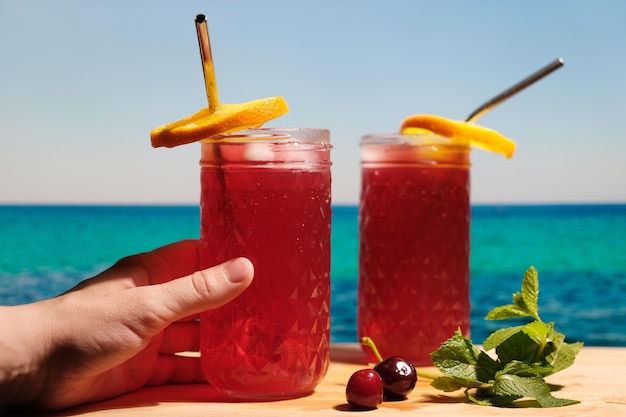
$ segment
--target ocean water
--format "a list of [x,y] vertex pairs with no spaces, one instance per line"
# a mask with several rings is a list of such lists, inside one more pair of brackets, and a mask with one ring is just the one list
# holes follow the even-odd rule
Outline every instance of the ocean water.
[[[480,343],[492,330],[517,323],[484,321],[484,316],[491,308],[511,302],[511,293],[519,290],[523,274],[531,264],[539,271],[540,283],[539,306],[542,319],[554,322],[570,341],[582,341],[589,345],[626,346],[626,205],[602,205],[473,206],[472,212],[471,291],[472,310],[471,338]],[[106,268],[123,256],[148,250],[177,240],[199,237],[199,209],[192,206],[0,206],[0,305],[12,305],[31,302],[54,296]],[[356,320],[358,229],[358,209],[354,206],[334,206],[333,210],[332,257],[331,341],[336,342],[357,341]]]

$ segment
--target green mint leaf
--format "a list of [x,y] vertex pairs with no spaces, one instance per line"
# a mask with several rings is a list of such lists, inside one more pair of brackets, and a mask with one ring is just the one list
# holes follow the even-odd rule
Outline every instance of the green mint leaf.
[[534,362],[536,355],[540,348],[540,345],[536,343],[524,332],[521,330],[516,333],[501,343],[496,349],[496,353],[500,362],[505,363],[512,361],[519,361],[529,363]]
[[540,321],[538,313],[538,303],[537,305],[539,291],[538,274],[534,267],[530,267],[524,275],[521,291],[513,294],[513,304],[497,307],[490,311],[485,318],[488,320],[500,320],[521,317],[532,317]]
[[465,387],[478,387],[482,385],[482,383],[475,381],[467,379],[447,376],[436,377],[431,383],[431,386],[442,391],[447,392],[453,392]]
[[452,392],[460,389],[464,387],[463,383],[457,382],[456,378],[445,376],[441,376],[443,377],[438,377],[433,380],[430,385],[435,388],[442,391],[447,392]]
[[494,332],[487,337],[483,343],[483,347],[486,352],[493,349],[500,345],[503,342],[513,335],[522,330],[522,326],[516,326],[512,327],[500,329]]
[[480,389],[473,395],[468,388],[465,392],[466,398],[475,403],[480,405],[487,406],[495,406],[500,407],[508,405],[518,399],[522,397],[518,395],[495,395],[491,394],[491,390],[485,389]]
[[546,361],[553,366],[553,374],[567,368],[573,364],[576,356],[583,346],[582,342],[570,344],[563,342],[555,346],[555,350],[546,357]]
[[492,390],[493,394],[504,396],[515,396],[526,397],[534,399],[538,402],[541,407],[559,407],[578,403],[578,401],[573,400],[556,398],[551,395],[550,388],[543,378],[538,376],[526,377],[515,375],[505,374],[499,376],[495,381]]
[[554,325],[555,324],[551,323],[552,327],[552,331],[549,337],[550,337],[550,341],[554,344],[556,350],[557,349],[564,343],[565,343],[565,335],[554,330]]
[[443,342],[436,351],[431,353],[431,358],[435,367],[446,375],[479,383],[485,383],[493,379],[497,371],[501,369],[500,364],[489,356],[484,352],[474,346],[471,340],[463,336],[459,329],[451,338]]
[[529,315],[527,311],[521,309],[517,306],[513,304],[497,307],[491,310],[485,317],[486,320],[502,320],[506,319],[524,317],[528,317]]
[[528,312],[539,321],[538,312],[538,302],[539,288],[538,273],[536,269],[532,266],[525,272],[523,280],[521,292],[523,303]]
[[[537,345],[541,347],[543,345],[549,340],[554,332],[552,323],[545,323],[536,321],[522,326],[516,326],[497,330],[487,337],[483,343],[483,348],[487,351],[496,348],[501,344],[514,335],[522,331]],[[523,358],[515,358],[520,360]]]
[[540,321],[535,321],[522,326],[523,332],[531,338],[535,343],[540,344],[544,344],[548,341],[552,341],[555,333],[554,330],[554,323],[547,323]]
[[502,375],[507,374],[530,377],[535,376],[542,376],[551,374],[553,370],[549,364],[545,365],[534,363],[531,364],[523,362],[517,361],[512,361],[507,363],[502,370],[496,374],[496,378]]
[[526,304],[526,302],[522,293],[523,292],[517,292],[512,295],[513,303],[519,310],[520,310],[525,312],[528,316],[532,316],[532,310]]
[[449,392],[464,388],[468,400],[483,405],[503,406],[523,397],[534,398],[541,407],[556,407],[579,403],[574,400],[556,398],[551,395],[549,386],[542,378],[571,366],[582,347],[582,343],[569,344],[565,342],[565,336],[555,330],[554,323],[544,323],[538,313],[538,300],[539,290],[538,273],[534,267],[530,267],[525,273],[520,291],[513,294],[513,304],[497,307],[487,314],[486,319],[495,320],[524,317],[530,317],[536,319],[525,325],[501,329],[494,332],[485,339],[483,346],[486,351],[495,350],[497,361],[478,348],[458,330],[431,355],[434,365],[447,376],[436,378],[431,385],[438,389]]

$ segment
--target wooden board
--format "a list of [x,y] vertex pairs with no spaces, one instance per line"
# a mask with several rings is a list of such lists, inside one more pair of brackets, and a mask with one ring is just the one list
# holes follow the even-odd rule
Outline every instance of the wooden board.
[[[319,417],[335,415],[339,416],[351,411],[345,401],[345,384],[354,371],[364,367],[364,357],[357,344],[339,344],[332,347],[332,361],[329,372],[314,394],[306,397],[292,400],[269,402],[239,402],[221,395],[207,385],[184,385],[147,388],[121,397],[52,414],[49,416],[100,416],[144,416],[148,417],[171,416],[314,416]],[[427,380],[419,381],[416,388],[407,400],[398,402],[385,402],[378,409],[366,412],[376,416],[385,416],[413,414],[423,416],[548,416],[552,417],[571,416],[626,416],[626,348],[585,347],[579,354],[573,367],[547,378],[548,383],[563,387],[554,393],[555,396],[580,400],[582,404],[550,409],[538,409],[534,401],[522,401],[520,405],[514,408],[485,407],[467,403],[461,392],[447,394],[432,388]]]

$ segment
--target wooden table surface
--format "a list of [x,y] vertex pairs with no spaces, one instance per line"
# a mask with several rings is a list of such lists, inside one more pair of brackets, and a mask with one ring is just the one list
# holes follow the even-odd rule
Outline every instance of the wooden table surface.
[[[267,402],[241,402],[222,396],[208,385],[185,385],[148,388],[107,401],[78,407],[48,416],[83,416],[87,417],[124,416],[174,417],[183,416],[318,416],[344,415],[351,410],[345,400],[345,384],[353,372],[365,366],[365,358],[357,344],[334,344],[332,348],[330,368],[328,374],[312,395],[294,400]],[[581,400],[580,404],[557,408],[546,409],[538,408],[535,402],[519,400],[521,404],[514,408],[485,407],[467,403],[462,392],[444,393],[431,387],[428,380],[419,380],[415,389],[404,402],[385,402],[375,410],[363,412],[378,416],[404,415],[408,413],[423,416],[548,416],[552,417],[571,416],[626,416],[626,348],[585,347],[579,354],[573,366],[547,378],[547,382],[563,387],[552,394],[559,397]],[[431,371],[435,368],[425,368]]]

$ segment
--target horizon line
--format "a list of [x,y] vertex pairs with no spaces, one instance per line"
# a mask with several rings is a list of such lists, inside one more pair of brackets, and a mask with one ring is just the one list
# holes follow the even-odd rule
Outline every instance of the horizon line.
[[[185,203],[181,202],[177,203],[151,202],[0,202],[0,207],[199,207],[198,203]],[[597,206],[620,205],[626,205],[626,200],[624,201],[579,201],[545,202],[536,201],[526,202],[481,202],[469,203],[473,207],[478,207],[482,206],[489,207],[542,206]],[[349,203],[345,202],[335,203],[330,202],[332,207],[358,207],[359,203]]]

